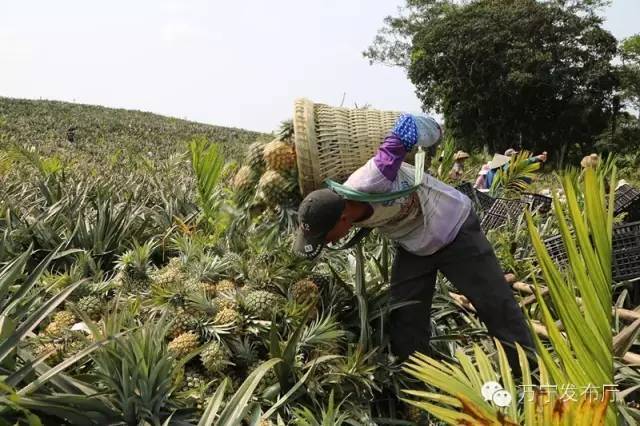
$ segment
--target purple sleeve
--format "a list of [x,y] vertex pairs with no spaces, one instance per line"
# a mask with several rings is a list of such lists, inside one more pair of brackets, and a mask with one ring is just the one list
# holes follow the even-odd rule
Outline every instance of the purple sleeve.
[[377,167],[384,177],[390,181],[394,181],[397,175],[399,169],[407,153],[407,152],[402,142],[395,134],[391,133],[384,140],[374,157],[374,162]]

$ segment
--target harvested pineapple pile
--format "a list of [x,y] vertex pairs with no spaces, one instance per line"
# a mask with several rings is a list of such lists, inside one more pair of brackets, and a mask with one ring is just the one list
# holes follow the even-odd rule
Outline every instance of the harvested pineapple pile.
[[[262,255],[250,260],[251,268],[245,275],[230,264],[240,256],[231,252],[225,257],[207,255],[193,262],[186,261],[186,256],[173,257],[163,268],[153,267],[150,259],[154,248],[152,242],[135,247],[122,255],[117,265],[117,274],[109,281],[81,284],[28,342],[34,357],[50,353],[47,362],[53,365],[76,354],[93,342],[96,327],[106,336],[117,305],[127,307],[137,325],[163,330],[166,350],[176,363],[197,352],[183,367],[177,368],[172,379],[176,386],[178,399],[187,407],[202,410],[207,399],[224,377],[231,377],[235,388],[264,361],[270,358],[268,337],[271,321],[297,321],[308,324],[320,317],[324,304],[336,310],[336,288],[327,276],[307,271],[284,270],[282,266],[273,265],[271,256]],[[79,270],[72,270],[68,274],[44,276],[39,285],[46,291],[63,288],[74,281]],[[343,352],[336,338],[327,345],[320,344],[298,354],[296,362],[301,364],[324,354],[323,349],[329,347],[333,356]],[[262,380],[259,390],[263,391],[279,382],[272,369]],[[348,302],[352,296],[342,291],[343,302]]]
[[236,191],[239,199],[247,200],[270,207],[296,205],[299,200],[299,191],[297,179],[296,158],[295,149],[293,141],[293,125],[291,121],[284,121],[279,134],[275,139],[268,143],[259,141],[249,145],[244,164],[240,167],[233,180],[233,187]]

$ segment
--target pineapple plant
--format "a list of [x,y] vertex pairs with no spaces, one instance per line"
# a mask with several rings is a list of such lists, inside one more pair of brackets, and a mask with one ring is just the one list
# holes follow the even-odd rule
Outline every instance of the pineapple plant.
[[198,348],[200,343],[199,338],[195,333],[191,332],[187,332],[179,335],[175,338],[169,342],[168,347],[169,352],[174,358],[179,359],[184,357],[194,351]]
[[262,174],[264,172],[266,165],[264,157],[263,152],[265,145],[265,141],[258,141],[251,144],[247,149],[247,154],[245,160],[246,165],[250,167],[252,171],[258,175]]
[[283,175],[276,171],[272,170],[267,170],[261,177],[258,183],[257,197],[266,203],[265,204],[273,206],[285,203],[289,197],[289,193],[292,192],[292,184]]
[[249,371],[255,368],[259,360],[259,354],[257,350],[255,342],[251,341],[249,337],[246,336],[242,338],[236,337],[230,341],[230,346],[236,366],[247,371]]
[[149,241],[141,245],[134,243],[134,247],[123,254],[118,261],[117,266],[119,271],[118,279],[125,290],[129,292],[135,292],[147,290],[151,282],[149,274],[151,265],[150,257],[155,247],[154,241]]
[[296,158],[294,147],[290,144],[280,140],[276,139],[264,146],[263,155],[268,169],[271,170],[284,172],[289,171],[295,168]]
[[271,320],[272,314],[278,311],[285,303],[284,297],[264,290],[253,290],[247,294],[243,301],[245,309],[252,315],[263,320]]
[[208,372],[213,373],[218,373],[223,371],[229,363],[228,353],[224,347],[220,342],[213,342],[205,349],[200,354],[200,358],[203,365]]
[[92,320],[96,320],[100,319],[102,312],[102,302],[99,296],[91,295],[80,298],[76,304],[76,308],[91,318]]
[[76,322],[76,318],[74,314],[68,311],[61,311],[56,313],[53,317],[53,319],[50,323],[45,329],[45,334],[53,336],[58,336],[62,334],[70,328]]

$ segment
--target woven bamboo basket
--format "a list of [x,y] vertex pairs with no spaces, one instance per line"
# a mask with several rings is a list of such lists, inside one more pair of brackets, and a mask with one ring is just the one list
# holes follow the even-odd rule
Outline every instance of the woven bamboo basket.
[[299,99],[295,101],[294,121],[294,130],[299,184],[301,192],[304,195],[323,186],[324,180],[328,178],[342,183],[353,172],[366,163],[374,154],[386,135],[393,126],[400,113],[398,112],[343,108],[314,103],[307,99]]

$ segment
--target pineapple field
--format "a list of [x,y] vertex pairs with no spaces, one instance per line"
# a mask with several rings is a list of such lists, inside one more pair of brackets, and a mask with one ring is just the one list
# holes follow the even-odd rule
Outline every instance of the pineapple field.
[[[352,248],[327,250],[314,262],[297,256],[291,250],[300,200],[293,122],[287,120],[272,135],[209,126],[143,113],[58,103],[0,99],[0,425],[443,425],[549,425],[636,424],[640,419],[640,297],[633,268],[640,267],[640,227],[633,217],[640,208],[639,180],[633,159],[608,156],[591,169],[539,170],[515,161],[497,177],[489,193],[479,193],[470,186],[487,154],[471,152],[462,181],[448,177],[457,145],[447,137],[427,163],[427,172],[467,193],[472,202],[535,338],[537,357],[518,348],[521,374],[511,370],[502,344],[490,337],[471,303],[440,274],[433,299],[430,350],[401,363],[389,350],[389,314],[398,307],[389,300],[390,273],[395,246],[375,231]],[[483,395],[486,383],[494,383],[502,394]]]

